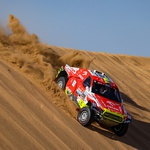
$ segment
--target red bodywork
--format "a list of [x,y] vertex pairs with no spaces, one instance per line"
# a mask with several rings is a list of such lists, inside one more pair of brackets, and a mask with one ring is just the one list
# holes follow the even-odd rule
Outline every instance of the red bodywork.
[[[116,116],[121,118],[121,122],[120,120],[119,123],[123,122],[127,119],[129,114],[128,114],[123,105],[119,90],[117,86],[113,80],[112,80],[107,76],[103,73],[99,72],[95,70],[94,71],[86,69],[71,67],[68,65],[66,65],[61,68],[60,72],[64,70],[67,74],[67,81],[65,91],[67,95],[72,94],[76,97],[79,104],[80,109],[81,108],[86,105],[90,102],[97,110],[101,110],[102,113],[105,117],[105,114],[103,113],[107,112],[107,114],[106,118],[107,118],[111,119],[111,117],[109,116],[113,116],[115,118]],[[99,94],[99,93],[94,92],[94,84],[102,86],[106,86],[118,93],[117,94],[113,100],[111,97],[107,97]],[[84,105],[80,105],[80,100],[82,100],[82,104]],[[86,85],[86,81],[87,81],[89,80],[89,82],[87,82],[87,85]],[[112,119],[114,122],[115,119]]]

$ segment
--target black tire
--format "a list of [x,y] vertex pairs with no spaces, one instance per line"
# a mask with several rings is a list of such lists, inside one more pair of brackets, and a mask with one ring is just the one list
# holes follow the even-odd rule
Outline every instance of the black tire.
[[93,114],[92,110],[88,107],[85,107],[83,108],[78,112],[77,119],[80,124],[84,126],[88,126],[92,123],[93,119]]
[[129,124],[125,123],[121,123],[123,124],[120,124],[116,126],[111,127],[113,131],[117,136],[121,136],[125,135],[128,129]]
[[58,77],[57,84],[62,90],[64,90],[66,85],[66,81],[64,77],[60,77],[59,79]]

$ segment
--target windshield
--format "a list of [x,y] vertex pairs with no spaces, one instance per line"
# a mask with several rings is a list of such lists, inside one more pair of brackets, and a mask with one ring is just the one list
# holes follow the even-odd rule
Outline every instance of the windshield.
[[110,86],[108,85],[104,85],[96,81],[93,82],[92,92],[99,95],[112,100],[119,102],[121,102],[121,98],[120,93],[118,89],[110,88]]

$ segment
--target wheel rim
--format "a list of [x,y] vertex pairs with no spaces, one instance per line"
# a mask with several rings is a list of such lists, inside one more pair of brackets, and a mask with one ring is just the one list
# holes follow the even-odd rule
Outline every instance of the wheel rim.
[[118,125],[114,128],[116,132],[117,131],[120,131],[122,127],[122,125],[120,124]]
[[60,88],[62,89],[63,88],[63,84],[62,81],[60,81],[57,83]]
[[81,114],[80,119],[83,123],[84,122],[86,121],[88,117],[88,113],[85,111],[84,110]]

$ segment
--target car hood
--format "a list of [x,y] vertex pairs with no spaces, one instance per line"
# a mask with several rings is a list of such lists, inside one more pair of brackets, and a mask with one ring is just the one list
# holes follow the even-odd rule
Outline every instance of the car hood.
[[122,103],[114,101],[115,100],[111,100],[102,96],[100,96],[96,94],[94,94],[96,99],[96,102],[99,102],[100,105],[103,110],[106,109],[110,110],[111,112],[115,112],[120,114],[124,114],[124,111]]

